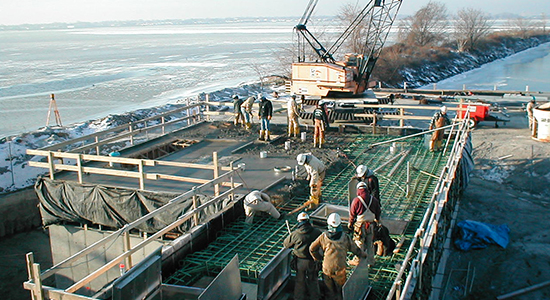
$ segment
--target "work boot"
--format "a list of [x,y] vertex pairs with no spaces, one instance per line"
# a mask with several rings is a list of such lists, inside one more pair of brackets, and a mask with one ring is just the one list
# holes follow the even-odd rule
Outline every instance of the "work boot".
[[251,129],[251,124],[252,123],[248,122],[246,124],[246,129]]
[[266,140],[264,138],[264,130],[260,130],[260,135],[258,139],[258,140],[262,141]]
[[269,141],[267,142],[271,141],[270,137],[270,133],[269,130],[264,131],[266,132],[266,136],[265,141]]

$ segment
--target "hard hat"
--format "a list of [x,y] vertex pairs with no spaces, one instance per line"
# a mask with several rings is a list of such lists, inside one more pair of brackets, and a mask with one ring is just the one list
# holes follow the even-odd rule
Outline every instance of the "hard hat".
[[306,161],[306,156],[307,158],[306,154],[298,154],[297,158],[295,159],[297,159],[297,163],[300,165],[304,165],[304,164]]
[[297,221],[300,222],[302,221],[309,220],[309,215],[307,213],[303,212],[301,212],[297,217]]
[[234,99],[238,99],[239,98],[238,95],[236,95],[236,94],[231,97]]
[[447,107],[445,106],[441,106],[440,110],[442,111],[440,112],[446,113],[447,111]]
[[328,216],[327,220],[327,224],[333,227],[337,227],[340,226],[341,222],[341,218],[339,214],[337,213],[332,213]]
[[291,97],[292,99],[296,99],[296,95],[292,95]]
[[358,177],[362,177],[368,172],[368,168],[364,165],[359,165],[356,170],[356,173]]
[[366,183],[361,181],[362,182],[359,182],[356,186],[356,188],[357,190],[367,188],[367,187]]
[[267,100],[265,96],[264,98],[263,96],[259,99],[262,101],[266,101]]

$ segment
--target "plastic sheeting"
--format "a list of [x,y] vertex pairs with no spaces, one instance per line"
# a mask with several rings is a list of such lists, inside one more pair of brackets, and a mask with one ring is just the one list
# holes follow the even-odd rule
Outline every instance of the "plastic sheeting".
[[[40,210],[44,226],[59,223],[63,221],[85,224],[95,224],[118,229],[157,209],[179,195],[174,193],[166,193],[127,189],[91,184],[82,184],[70,181],[58,181],[40,177],[35,184],[35,189],[40,201]],[[180,216],[192,208],[192,199],[188,199],[168,210],[141,224],[137,228],[143,231],[152,233],[157,231],[176,220]],[[218,211],[227,204],[223,202],[211,206],[200,213],[199,219],[201,222]],[[206,197],[198,197],[198,206],[210,199]],[[185,224],[180,227],[181,232],[189,229]]]
[[506,248],[509,242],[509,236],[510,228],[505,224],[498,226],[470,220],[460,221],[456,226],[455,237],[454,243],[457,248],[464,251],[468,251],[472,249],[482,249],[491,244],[496,244],[504,248]]

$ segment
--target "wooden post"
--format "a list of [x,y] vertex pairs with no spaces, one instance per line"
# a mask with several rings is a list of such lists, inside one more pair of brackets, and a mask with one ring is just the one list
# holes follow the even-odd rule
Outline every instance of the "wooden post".
[[[217,152],[213,152],[213,156],[214,172],[214,179],[218,178],[219,176],[219,167],[218,156]],[[220,188],[219,183],[216,183],[214,187],[215,196],[219,196],[220,190]]]
[[133,126],[131,122],[129,124],[130,139],[130,143],[133,147],[134,144],[133,133]]
[[161,124],[163,125],[162,128],[162,135],[165,135],[165,125],[164,127],[165,122],[165,118],[163,115],[161,118]]
[[81,185],[83,182],[83,173],[82,158],[82,154],[78,154],[77,162],[78,172],[78,181]]
[[139,168],[140,182],[139,181],[140,186],[140,190],[144,190],[145,189],[144,185],[145,177],[144,168],[144,164],[143,160],[140,160],[138,167]]
[[54,174],[55,170],[53,154],[50,150],[48,153],[48,162],[49,166],[50,178],[52,180],[54,180]]
[[[96,155],[100,155],[100,149],[98,144],[96,147]],[[99,137],[97,136],[96,135],[95,140],[96,144],[100,143],[99,142]]]
[[26,263],[28,276],[28,280],[32,280],[33,278],[33,272],[34,256],[33,252],[30,252],[26,254]]
[[[126,252],[130,250],[131,249],[131,245],[130,236],[128,231],[125,231],[123,237],[123,242],[124,252]],[[126,270],[129,270],[131,267],[132,269],[132,259],[130,254],[125,260],[126,264]]]
[[404,108],[399,108],[401,118],[400,121],[400,126],[401,128],[404,127]]
[[33,272],[33,280],[35,285],[34,288],[31,293],[32,293],[32,299],[37,300],[44,300],[44,297],[42,289],[42,284],[40,276],[41,271],[40,269],[40,265],[36,263],[33,263],[32,268],[33,266],[32,274]]

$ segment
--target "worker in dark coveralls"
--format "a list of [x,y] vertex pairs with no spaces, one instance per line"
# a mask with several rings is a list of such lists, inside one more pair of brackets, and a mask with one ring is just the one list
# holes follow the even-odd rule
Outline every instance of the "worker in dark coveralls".
[[325,131],[329,123],[327,114],[325,110],[324,104],[320,104],[318,103],[315,110],[313,112],[314,126],[315,124],[314,131],[314,147],[322,148],[322,146],[325,142]]
[[298,215],[297,220],[298,222],[297,227],[283,242],[284,247],[293,249],[292,253],[296,258],[296,277],[294,291],[294,300],[320,299],[320,291],[318,281],[318,276],[319,270],[318,265],[314,260],[309,251],[310,244],[322,233],[319,229],[313,227],[309,220],[309,215],[303,212]]
[[[310,246],[310,253],[315,260],[323,260],[322,267],[324,281],[327,288],[327,292],[325,296],[325,300],[330,300],[334,299],[341,300],[343,297],[342,292],[342,288],[346,281],[347,253],[351,252],[364,259],[367,255],[360,249],[356,245],[347,234],[344,234],[341,224],[341,216],[337,213],[331,213],[327,219],[328,231],[321,234]],[[323,255],[318,251],[322,249]]]
[[273,109],[273,107],[271,101],[267,99],[268,98],[262,96],[260,100],[258,116],[261,121],[261,125],[260,134],[259,140],[264,141],[270,141],[270,137],[269,124],[272,117]]
[[[439,111],[434,114],[430,123],[429,130],[440,128],[451,124],[450,120],[447,114],[447,106],[442,106]],[[432,137],[430,141],[430,151],[440,151],[442,148],[442,141],[444,134],[444,129],[438,129],[433,132]]]
[[241,106],[243,102],[244,101],[237,96],[239,95],[233,95],[234,112],[235,116],[234,123],[235,126],[242,124],[244,126],[245,126],[245,122],[244,117],[242,113]]
[[[367,185],[364,181],[357,184],[357,195],[352,202],[349,211],[349,220],[348,227],[353,233],[353,239],[356,245],[367,254],[367,262],[370,266],[374,264],[374,226],[380,221],[381,209],[380,202],[372,195],[368,193]],[[354,263],[359,263],[356,257]]]

